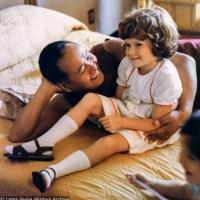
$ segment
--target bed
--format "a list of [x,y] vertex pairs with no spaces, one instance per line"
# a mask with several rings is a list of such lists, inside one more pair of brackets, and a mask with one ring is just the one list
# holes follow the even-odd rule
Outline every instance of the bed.
[[[139,155],[131,155],[123,153],[117,154],[95,166],[90,169],[63,177],[57,180],[53,183],[52,187],[42,194],[34,187],[31,181],[31,172],[37,170],[44,168],[49,165],[59,161],[74,151],[86,147],[105,134],[92,124],[88,122],[75,133],[57,144],[54,152],[55,160],[50,162],[11,162],[2,155],[4,146],[10,144],[7,137],[13,121],[0,117],[0,196],[36,197],[47,196],[61,196],[71,200],[136,200],[145,200],[156,199],[148,191],[140,190],[129,184],[122,172],[122,170],[130,172],[142,172],[155,177],[163,179],[184,179],[184,173],[183,169],[178,161],[181,148],[180,140],[172,145],[160,149],[156,149]],[[58,12],[39,7],[24,5],[9,8],[0,11],[0,23],[1,27],[0,32],[0,87],[11,87],[20,92],[34,94],[40,82],[41,75],[38,68],[38,56],[43,47],[52,41],[64,39],[71,40],[80,43],[89,49],[94,45],[103,42],[108,36],[98,33],[90,31],[83,23],[71,17]]]

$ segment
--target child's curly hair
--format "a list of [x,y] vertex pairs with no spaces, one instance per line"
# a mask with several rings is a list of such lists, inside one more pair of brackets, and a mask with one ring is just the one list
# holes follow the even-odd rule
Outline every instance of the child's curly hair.
[[152,52],[154,56],[161,58],[168,58],[172,56],[176,52],[177,48],[177,43],[179,35],[176,25],[172,18],[168,12],[162,8],[157,6],[153,6],[155,7],[150,8],[134,10],[131,11],[126,14],[124,19],[119,24],[119,34],[122,39],[136,38],[140,40],[144,40],[147,39],[151,40],[152,44]]

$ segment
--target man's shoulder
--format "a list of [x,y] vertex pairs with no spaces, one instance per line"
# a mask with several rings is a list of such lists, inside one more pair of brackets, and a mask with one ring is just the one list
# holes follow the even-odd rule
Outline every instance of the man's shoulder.
[[103,42],[92,47],[90,52],[94,54],[97,58],[97,61],[101,70],[104,72],[102,73],[111,73],[111,72],[115,73],[120,63],[120,60],[116,59],[115,55],[112,54],[107,51],[104,47]]
[[124,56],[124,52],[122,47],[121,49],[121,46],[123,42],[121,39],[117,38],[115,39],[108,39],[106,40],[102,43],[96,45],[92,47],[90,51],[95,55],[101,54],[105,54],[110,56],[117,61],[120,62]]
[[93,46],[90,50],[90,52],[94,54],[94,55],[101,51],[104,51],[103,43],[99,43],[101,44],[97,44]]

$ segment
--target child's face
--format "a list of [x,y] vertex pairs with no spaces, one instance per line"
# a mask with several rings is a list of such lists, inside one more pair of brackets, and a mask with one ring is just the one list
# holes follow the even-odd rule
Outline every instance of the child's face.
[[180,161],[182,165],[185,170],[185,174],[186,178],[189,183],[200,184],[200,160],[195,157],[189,153],[186,142],[186,136],[183,136],[183,147],[182,151],[180,155]]
[[158,62],[158,58],[153,55],[152,50],[152,44],[150,40],[148,39],[142,41],[134,38],[130,38],[132,39],[125,39],[124,45],[125,49],[125,53],[126,55],[130,60],[133,66],[137,68],[140,68],[141,72],[147,73],[156,66]]

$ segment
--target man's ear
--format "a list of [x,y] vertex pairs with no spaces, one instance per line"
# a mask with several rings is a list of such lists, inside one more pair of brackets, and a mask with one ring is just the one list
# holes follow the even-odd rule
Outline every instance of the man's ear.
[[65,92],[69,92],[67,93],[71,92],[72,92],[72,91],[68,85],[67,83],[59,83],[58,86]]

